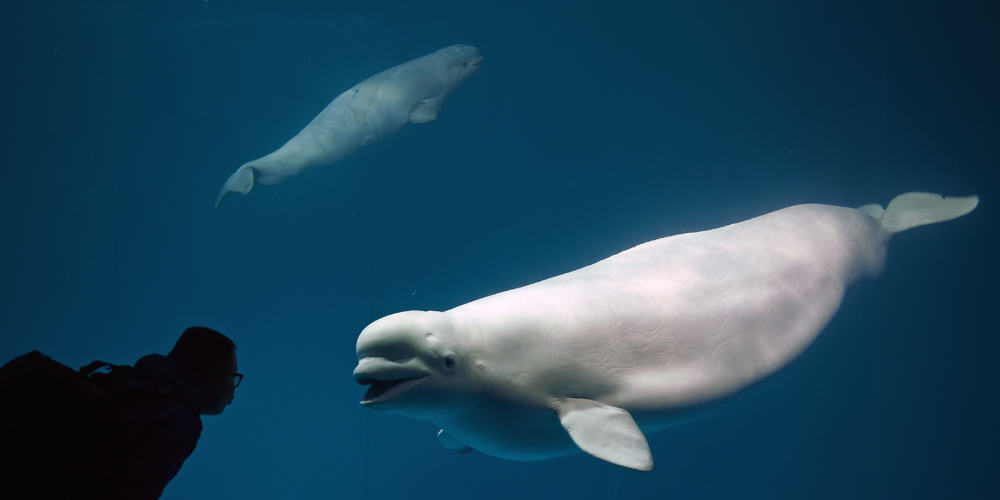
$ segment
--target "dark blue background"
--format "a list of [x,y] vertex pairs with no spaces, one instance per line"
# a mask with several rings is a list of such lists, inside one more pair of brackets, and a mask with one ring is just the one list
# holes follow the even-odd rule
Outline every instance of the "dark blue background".
[[[204,418],[204,437],[163,498],[526,498],[996,498],[1000,496],[998,408],[997,248],[1000,148],[1000,8],[996,1],[537,2],[348,2],[11,0],[0,8],[0,363],[35,348],[75,367],[95,359],[126,364],[149,352],[166,353],[184,327],[195,324],[217,328],[236,340],[244,383],[224,415]],[[406,308],[443,310],[480,297],[569,271],[653,238],[715,227],[806,201],[858,207],[913,190],[982,197],[980,208],[962,219],[901,234],[893,240],[885,274],[851,289],[840,312],[810,350],[776,377],[712,416],[649,436],[657,467],[650,474],[622,470],[581,454],[542,462],[515,462],[446,451],[427,422],[366,412],[357,405],[363,390],[352,381],[355,339],[365,324]],[[239,165],[279,148],[339,93],[374,73],[456,42],[477,45],[486,58],[480,74],[450,99],[438,121],[405,130],[333,166],[311,171],[279,187],[258,186],[246,197],[231,195],[216,214],[211,207],[223,182]]]

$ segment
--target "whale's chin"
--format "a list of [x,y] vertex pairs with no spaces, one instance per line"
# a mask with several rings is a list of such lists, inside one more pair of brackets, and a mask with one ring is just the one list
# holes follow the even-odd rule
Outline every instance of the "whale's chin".
[[389,380],[363,379],[357,381],[369,387],[362,399],[361,404],[367,406],[377,403],[384,403],[394,399],[420,383],[426,376],[410,377]]

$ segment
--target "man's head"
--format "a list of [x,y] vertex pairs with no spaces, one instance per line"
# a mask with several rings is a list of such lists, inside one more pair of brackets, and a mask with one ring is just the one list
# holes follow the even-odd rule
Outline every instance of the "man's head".
[[173,357],[180,356],[192,366],[196,375],[203,385],[204,395],[202,415],[219,415],[233,399],[235,387],[242,376],[237,373],[237,362],[235,354],[235,344],[226,336],[212,329],[197,326],[186,329],[176,343],[169,355]]

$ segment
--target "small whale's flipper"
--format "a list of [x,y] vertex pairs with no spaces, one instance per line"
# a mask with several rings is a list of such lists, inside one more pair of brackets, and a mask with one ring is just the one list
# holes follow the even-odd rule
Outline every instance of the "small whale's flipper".
[[460,454],[466,454],[472,452],[473,448],[469,447],[446,432],[442,428],[437,435],[440,442],[447,448]]
[[244,195],[250,192],[254,184],[254,169],[248,164],[243,164],[235,173],[231,175],[225,183],[216,201],[213,211],[218,209],[224,197],[230,192],[238,192]]
[[946,221],[965,215],[977,207],[979,200],[978,196],[956,197],[943,197],[937,194],[917,192],[912,192],[896,196],[884,210],[877,204],[862,206],[860,210],[881,221],[882,228],[888,233],[897,233],[914,227]]
[[443,102],[443,96],[436,96],[418,102],[412,106],[409,115],[409,122],[415,124],[424,124],[436,120],[440,114]]

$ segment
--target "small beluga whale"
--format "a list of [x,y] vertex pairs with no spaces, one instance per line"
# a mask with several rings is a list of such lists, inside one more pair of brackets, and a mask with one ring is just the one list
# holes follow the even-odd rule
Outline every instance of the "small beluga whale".
[[645,435],[712,410],[788,364],[809,346],[839,308],[847,286],[862,278],[874,277],[883,269],[887,244],[893,234],[917,226],[949,220],[967,214],[978,205],[978,197],[945,198],[929,193],[908,193],[892,199],[887,208],[872,204],[856,209],[817,204],[797,205],[714,230],[671,236],[642,244],[589,266],[526,286],[490,296],[444,311],[406,311],[383,317],[364,328],[357,341],[356,382],[369,386],[360,404],[369,409],[399,414],[436,423],[441,444],[463,454],[474,449],[500,458],[535,461],[582,451],[619,466],[646,471],[654,466]]
[[399,130],[407,123],[422,124],[436,120],[440,113],[444,99],[478,72],[484,59],[477,48],[469,45],[453,45],[386,70],[363,81],[339,95],[301,131],[279,149],[263,157],[244,164],[227,179],[215,203],[215,211],[229,192],[249,193],[255,183],[266,185],[279,184],[307,169],[330,164],[345,158],[363,147]]

